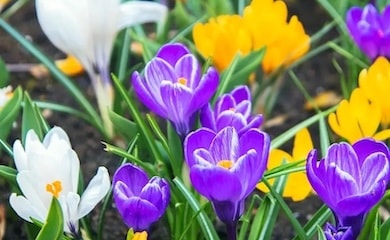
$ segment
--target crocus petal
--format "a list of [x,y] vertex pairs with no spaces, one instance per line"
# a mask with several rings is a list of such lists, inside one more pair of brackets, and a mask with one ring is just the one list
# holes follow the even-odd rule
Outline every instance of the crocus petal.
[[26,170],[28,169],[28,165],[27,156],[24,150],[20,140],[16,140],[14,143],[13,148],[14,160],[16,168],[19,171]]
[[250,91],[248,87],[249,86],[244,85],[242,86],[236,87],[236,88],[232,90],[231,94],[235,100],[236,103],[241,102],[247,100],[251,101],[251,96]]
[[[162,215],[169,204],[170,198],[170,190],[168,182],[166,180],[156,176],[155,176],[151,178],[149,182],[151,184],[156,184],[160,187],[161,197],[161,205],[157,205],[155,204],[156,207],[161,210],[161,215]],[[154,201],[150,200],[150,202],[154,203]]]
[[361,166],[362,166],[364,161],[366,160],[368,156],[372,154],[372,153],[381,152],[390,160],[390,155],[389,150],[385,144],[383,142],[379,141],[374,141],[371,139],[365,138],[367,139],[362,139],[354,144],[352,146],[356,153],[358,157],[360,167]]
[[146,200],[142,199],[138,197],[133,197],[124,203],[124,209],[120,212],[125,223],[136,231],[148,230],[150,224],[158,220],[159,216],[159,210],[152,204]]
[[227,127],[218,132],[211,144],[209,150],[214,160],[218,161],[225,160],[235,161],[238,158],[239,154],[239,140],[238,135],[236,131],[233,127]]
[[144,81],[138,72],[134,72],[132,75],[132,84],[133,88],[137,95],[139,99],[142,99],[143,104],[151,110],[158,115],[162,117],[167,117],[165,105],[161,105],[161,96],[159,96],[155,97],[153,93],[150,92],[149,88],[146,87]]
[[12,193],[10,197],[10,204],[11,206],[18,215],[22,218],[27,221],[32,222],[31,218],[37,219],[39,221],[43,223],[45,222],[46,218],[46,217],[43,212],[35,208],[35,204],[29,201],[23,196],[17,196],[16,193]]
[[312,140],[310,136],[310,134],[307,128],[303,128],[303,129],[299,131],[296,135],[294,140],[294,144],[292,156],[295,161],[301,160],[306,158],[307,154],[313,149],[313,145]]
[[235,201],[239,200],[242,195],[242,189],[241,185],[240,180],[236,175],[221,167],[212,167],[212,168],[195,165],[190,170],[190,176],[191,182],[193,186],[200,194],[204,196],[211,201]]
[[186,84],[189,88],[194,89],[199,85],[199,81],[201,80],[201,67],[198,61],[195,56],[191,54],[187,54],[187,55],[181,57],[177,62],[175,66],[175,71],[178,77],[186,79],[187,83]]
[[343,199],[337,203],[337,207],[333,210],[341,216],[356,216],[363,213],[367,212],[383,197],[386,187],[386,182],[379,182],[372,188],[373,190],[364,194],[351,196]]
[[134,195],[138,196],[141,192],[143,187],[147,184],[148,180],[148,178],[145,172],[144,172],[139,168],[131,164],[127,163],[118,168],[114,175],[113,180],[114,191],[115,191],[115,187],[117,183],[117,182],[130,183],[132,183],[125,186],[129,187],[129,193],[128,197],[134,196]]
[[193,96],[193,94],[189,88],[178,83],[173,83],[169,81],[163,81],[161,84],[161,97],[165,100],[165,104],[167,111],[167,118],[173,122],[175,126],[178,133],[183,136],[188,133],[191,129],[190,122],[192,113],[188,113],[192,110],[190,107],[191,100]]
[[232,95],[230,94],[223,94],[223,95],[219,97],[217,103],[216,101],[215,110],[215,114],[217,115],[223,112],[224,111],[228,110],[233,109],[235,108],[236,102]]
[[202,148],[207,149],[209,148],[212,141],[216,134],[212,131],[209,129],[205,128],[201,128],[197,130],[188,134],[184,141],[183,145],[185,150],[184,155],[185,153],[185,158],[187,165],[191,168],[196,162],[194,159],[194,153],[195,149]]
[[389,160],[386,155],[385,155],[381,152],[377,152],[368,156],[365,160],[363,164],[361,169],[362,175],[362,191],[365,192],[372,192],[371,188],[376,184],[374,183],[382,182],[386,182],[389,177]]
[[232,111],[228,110],[220,114],[218,117],[216,125],[216,129],[219,130],[223,129],[224,127],[231,126],[238,130],[240,130],[246,126],[247,124],[246,120],[242,114],[236,113]]
[[83,64],[87,64],[89,59],[92,57],[92,53],[88,52],[89,46],[88,47],[89,42],[88,27],[87,28],[88,20],[88,14],[85,13],[85,9],[88,9],[88,2],[86,1],[70,0],[65,2],[63,1],[36,0],[36,9],[38,20],[42,29],[46,35],[55,46],[64,52],[76,56]]
[[178,60],[185,55],[189,54],[190,52],[185,45],[184,45],[180,43],[175,43],[171,44],[163,45],[159,50],[155,56],[163,59],[168,62],[171,66],[175,66]]
[[219,75],[217,71],[213,68],[211,66],[203,76],[198,86],[195,90],[194,95],[195,96],[192,100],[191,104],[191,108],[194,109],[191,113],[195,112],[195,110],[199,109],[208,103],[209,100],[214,94],[217,89],[219,81]]
[[146,65],[145,70],[144,86],[148,89],[148,91],[152,96],[156,98],[156,100],[160,105],[164,105],[164,102],[161,97],[160,90],[160,86],[163,81],[168,81],[175,82],[179,78],[175,72],[173,67],[168,64],[165,60],[158,58],[154,58]]
[[216,127],[215,116],[210,104],[208,104],[202,108],[200,112],[200,121],[202,126],[211,129],[216,129]]
[[69,232],[71,232],[75,230],[78,231],[78,221],[81,217],[78,216],[78,209],[80,201],[80,196],[76,193],[69,192],[69,193],[65,195],[61,195],[59,199],[58,199],[60,203],[64,217],[64,231]]
[[[359,183],[361,178],[360,174],[359,163],[358,157],[355,152],[353,148],[349,144],[345,143],[339,143],[337,144],[333,144],[329,147],[326,158],[325,159],[325,165],[328,166],[337,166],[340,170],[345,172],[352,176]],[[348,161],[344,160],[348,158]]]
[[43,140],[43,144],[46,148],[50,148],[51,144],[58,142],[61,142],[64,146],[69,147],[71,146],[69,138],[65,131],[62,128],[55,126],[46,134]]
[[125,27],[139,24],[149,22],[155,22],[160,23],[164,21],[167,15],[168,11],[167,7],[159,3],[154,2],[134,1],[129,2],[121,3],[120,8],[119,17],[117,31]]
[[105,195],[106,195],[110,188],[110,180],[108,172],[105,167],[99,167],[96,175],[92,179],[83,193],[80,202],[78,210],[78,218],[80,219],[86,215],[96,206],[98,202],[102,200]]
[[257,183],[261,178],[264,172],[265,168],[264,168],[262,172],[261,171],[257,171],[253,172],[253,169],[256,169],[263,164],[259,163],[259,160],[261,160],[258,156],[255,150],[251,149],[248,153],[242,156],[237,160],[232,169],[233,173],[234,173],[238,176],[247,176],[245,177],[240,178],[241,182],[242,189],[245,189],[246,191],[241,193],[243,194],[239,197],[242,199],[246,198],[254,189]]

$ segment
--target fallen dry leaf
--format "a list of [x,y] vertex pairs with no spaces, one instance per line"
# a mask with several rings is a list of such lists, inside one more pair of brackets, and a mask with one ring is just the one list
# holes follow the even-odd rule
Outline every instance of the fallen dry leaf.
[[313,110],[315,105],[316,106],[319,108],[325,108],[333,106],[337,104],[341,101],[341,99],[343,98],[333,91],[323,91],[315,96],[313,99],[313,103],[308,101],[305,103],[304,108],[306,110]]

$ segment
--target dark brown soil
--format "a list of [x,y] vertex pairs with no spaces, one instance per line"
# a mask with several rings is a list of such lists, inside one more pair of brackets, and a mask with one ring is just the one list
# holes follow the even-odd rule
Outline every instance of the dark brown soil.
[[[51,112],[47,119],[51,126],[57,125],[62,127],[69,134],[72,144],[80,159],[85,180],[88,181],[95,173],[98,166],[103,165],[107,167],[112,176],[120,159],[105,152],[101,143],[102,137],[93,127],[79,119],[69,115],[55,112]],[[295,71],[298,77],[302,80],[304,85],[312,96],[323,90],[335,90],[339,89],[338,75],[331,65],[331,59],[335,57],[332,52],[326,52],[299,66]],[[288,119],[281,125],[266,129],[274,138],[296,124],[313,114],[303,110],[304,98],[288,77],[286,77],[280,96],[271,117],[287,113]],[[35,79],[28,73],[12,73],[10,84],[15,87],[20,85],[31,94],[32,98],[36,100],[44,100],[56,102],[78,108],[76,103],[69,94],[61,85],[51,78]],[[9,19],[9,23],[17,29],[52,58],[57,59],[64,56],[60,51],[53,47],[42,32],[36,19],[32,0]],[[313,34],[321,28],[327,19],[327,15],[317,6],[316,1],[307,0],[294,2],[289,1],[291,12],[298,15],[308,30],[309,34]],[[9,208],[8,200],[11,189],[4,181],[0,181],[0,204],[7,206],[7,226],[4,239],[25,239],[26,237],[23,221],[13,214],[13,210]],[[8,63],[36,63],[35,59],[2,30],[0,30],[0,56]],[[115,209],[110,208],[105,217],[105,239],[124,239],[127,230]],[[309,220],[311,215],[321,206],[321,202],[314,196],[303,202],[289,204],[299,220],[304,223]],[[291,225],[282,213],[275,230],[273,239],[278,240],[291,239],[294,235]],[[80,76],[75,79],[76,84],[87,94],[91,101],[95,101],[87,76]],[[20,132],[17,127],[8,140],[11,144],[19,136]],[[0,157],[0,163],[8,165],[13,161],[2,153]],[[95,228],[98,215],[98,209],[91,214],[92,223]],[[160,235],[152,234],[154,239],[170,239]],[[317,129],[311,128],[314,138],[318,137]]]

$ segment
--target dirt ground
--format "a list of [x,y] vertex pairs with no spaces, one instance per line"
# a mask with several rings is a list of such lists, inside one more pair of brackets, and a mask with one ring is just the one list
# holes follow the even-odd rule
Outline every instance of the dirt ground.
[[[105,152],[101,143],[102,136],[90,125],[74,117],[62,113],[50,112],[47,119],[51,126],[57,125],[62,127],[69,134],[72,144],[80,159],[85,178],[88,182],[95,173],[98,166],[103,165],[107,167],[112,177],[120,159]],[[340,89],[338,76],[331,64],[331,59],[337,56],[330,52],[325,52],[306,62],[297,68],[295,72],[311,95],[326,90],[335,90]],[[292,126],[312,115],[314,113],[303,110],[304,99],[302,95],[290,80],[286,77],[281,93],[271,118],[285,113],[289,117],[280,125],[265,129],[272,137],[276,137]],[[46,100],[76,107],[78,106],[61,85],[49,77],[42,79],[35,79],[28,73],[12,73],[10,84],[15,87],[20,85],[31,94],[32,98],[36,100]],[[53,47],[42,32],[36,20],[33,1],[30,2],[9,19],[9,23],[16,28],[30,40],[36,44],[49,56],[56,59],[63,57],[63,53]],[[329,20],[325,12],[317,5],[316,1],[305,0],[303,1],[288,1],[290,13],[297,14],[303,23],[309,34],[313,34],[321,28],[325,22]],[[35,59],[2,30],[0,30],[0,56],[8,63],[36,63]],[[6,221],[7,225],[4,239],[26,239],[26,233],[22,223],[9,207],[8,202],[10,191],[9,187],[4,181],[0,180],[0,204],[6,206],[8,212]],[[105,239],[124,239],[127,230],[115,209],[111,208],[105,215]],[[290,204],[298,219],[303,223],[310,219],[311,215],[321,206],[321,202],[314,196],[303,202]],[[275,229],[273,239],[278,240],[290,239],[295,235],[287,219],[281,214]],[[95,101],[92,89],[86,76],[75,77],[75,81],[91,100]],[[5,156],[0,156],[0,164],[9,165],[13,161]],[[92,224],[96,225],[99,206],[91,215]],[[15,129],[9,139],[10,144],[19,136],[20,132]],[[152,232],[151,239],[170,239],[167,237],[155,236]],[[314,138],[318,135],[315,127],[311,129]],[[290,151],[290,145],[286,148]]]

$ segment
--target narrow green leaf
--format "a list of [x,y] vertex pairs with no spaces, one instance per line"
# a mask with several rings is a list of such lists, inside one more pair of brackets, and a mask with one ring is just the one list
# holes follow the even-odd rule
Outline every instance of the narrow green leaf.
[[382,240],[386,240],[390,239],[390,218],[388,219],[381,225],[380,230],[380,239]]
[[116,131],[117,132],[123,136],[128,140],[133,139],[136,135],[138,131],[137,125],[133,122],[114,112],[110,110],[109,111],[109,116],[111,121],[112,121],[114,128]]
[[6,151],[12,158],[13,156],[13,152],[12,148],[8,143],[1,139],[0,140],[0,147]]
[[[332,214],[331,210],[325,205],[323,205],[313,216],[310,221],[306,223],[306,224],[303,228],[306,233],[307,239],[312,239],[318,230],[318,227],[324,225],[326,221],[328,221]],[[301,240],[300,236],[297,236],[292,239],[294,240]]]
[[23,94],[22,89],[19,87],[15,89],[13,93],[13,97],[5,104],[1,110],[0,108],[0,139],[6,140],[7,137],[12,128],[12,126],[17,117],[19,116],[23,98]]
[[24,107],[23,111],[22,128],[22,141],[24,145],[25,143],[26,135],[29,130],[34,130],[37,135],[41,140],[43,137],[43,132],[41,124],[41,120],[37,113],[33,103],[28,93],[26,92],[25,91],[24,98]]
[[317,114],[305,120],[291,128],[287,131],[284,133],[273,139],[271,143],[271,149],[274,149],[279,147],[296,135],[297,132],[303,128],[307,127],[313,124],[318,121],[319,121],[319,119],[324,117],[328,115],[332,112],[336,110],[337,106],[335,106],[323,112]]
[[273,199],[271,195],[267,194],[264,199],[261,203],[259,208],[258,208],[251,226],[248,238],[250,240],[259,240],[260,238],[260,234],[262,231],[262,229],[266,227],[266,219],[269,217],[274,217],[272,216],[268,216],[269,213],[274,212],[275,212],[276,204],[275,200]]
[[53,196],[50,208],[46,221],[43,226],[41,230],[36,238],[36,240],[58,240],[62,238],[64,225],[63,215],[61,207],[59,201],[54,197]]
[[9,73],[6,67],[6,65],[2,58],[0,56],[0,88],[6,87],[8,83],[9,79]]
[[320,226],[317,226],[318,231],[318,235],[316,236],[318,236],[318,240],[326,240],[326,238],[324,232]]
[[255,203],[259,203],[263,200],[256,194],[255,194],[251,196],[251,201],[246,212],[240,219],[240,220],[242,223],[239,234],[238,239],[239,240],[243,240],[247,239],[248,230],[251,220],[251,216],[253,215],[253,211],[255,206]]
[[17,172],[15,169],[4,165],[0,165],[0,176],[3,178],[12,185],[15,186],[17,186],[16,178]]
[[199,203],[193,195],[184,185],[179,178],[175,177],[173,181],[186,199],[190,205],[193,211],[196,213],[200,212],[197,216],[198,223],[200,224],[203,233],[205,238],[209,240],[218,240],[219,238],[217,234],[213,225],[208,217],[201,208]]

